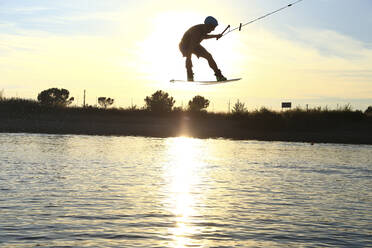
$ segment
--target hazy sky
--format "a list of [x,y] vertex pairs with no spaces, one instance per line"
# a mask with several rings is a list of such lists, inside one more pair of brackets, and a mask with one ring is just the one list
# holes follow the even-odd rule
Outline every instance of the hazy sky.
[[[4,89],[6,97],[16,96],[35,99],[40,91],[52,87],[67,88],[76,99],[75,104],[82,104],[83,90],[87,89],[87,103],[96,104],[96,97],[103,96],[114,98],[116,107],[126,107],[133,103],[141,107],[145,97],[160,89],[168,92],[177,100],[176,106],[185,105],[192,97],[199,94],[209,99],[211,103],[209,110],[226,111],[228,102],[234,103],[238,98],[252,110],[263,106],[278,109],[282,101],[292,101],[295,106],[325,106],[334,107],[350,103],[354,108],[365,110],[372,101],[372,0],[305,0],[286,10],[229,34],[218,41],[214,39],[201,43],[211,52],[224,75],[229,78],[243,77],[239,82],[214,86],[199,86],[169,83],[170,79],[186,79],[184,59],[178,49],[178,44],[185,30],[193,25],[201,23],[208,14],[216,17],[220,23],[215,32],[221,32],[229,23],[234,27],[293,2],[289,0],[184,0],[135,0],[0,0],[0,90]],[[205,60],[193,57],[195,79],[216,79]]]

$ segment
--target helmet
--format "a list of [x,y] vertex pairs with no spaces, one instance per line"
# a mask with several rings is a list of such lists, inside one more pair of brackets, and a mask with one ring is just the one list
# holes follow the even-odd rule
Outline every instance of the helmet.
[[206,18],[204,22],[206,24],[210,24],[214,26],[214,27],[218,26],[218,22],[214,17],[210,16],[206,17]]

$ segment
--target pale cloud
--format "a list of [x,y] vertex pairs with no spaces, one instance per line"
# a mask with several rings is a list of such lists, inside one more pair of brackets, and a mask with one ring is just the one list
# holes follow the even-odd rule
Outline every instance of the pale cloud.
[[46,11],[55,10],[55,8],[46,7],[40,6],[32,6],[28,7],[24,7],[12,8],[6,10],[12,12],[30,13],[34,13],[37,12]]
[[15,24],[11,22],[0,22],[0,28],[10,28],[15,26]]
[[372,44],[366,43],[341,34],[333,30],[306,29],[292,28],[293,33],[295,40],[316,49],[321,53],[327,56],[333,56],[342,57],[346,59],[359,59],[365,57],[365,53],[370,52],[369,48],[370,48]]
[[71,14],[67,15],[57,15],[53,16],[37,17],[31,18],[30,21],[37,23],[46,23],[50,24],[53,23],[58,24],[62,24],[70,22],[92,21],[112,21],[110,22],[120,21],[121,18],[122,20],[122,13],[118,12],[96,12],[92,13],[90,12],[88,13]]
[[13,14],[38,14],[39,12],[55,10],[56,8],[47,7],[41,6],[36,6],[12,7],[3,7],[3,5],[0,9],[0,13]]

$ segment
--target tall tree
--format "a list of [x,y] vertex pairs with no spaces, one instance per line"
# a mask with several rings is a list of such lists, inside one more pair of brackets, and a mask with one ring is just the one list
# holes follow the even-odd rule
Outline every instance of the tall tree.
[[210,102],[210,101],[202,96],[198,95],[193,98],[193,99],[189,101],[188,106],[189,106],[189,110],[192,111],[198,112],[204,110],[209,106]]
[[371,115],[372,117],[372,106],[370,106],[365,110],[365,114],[367,115]]
[[37,98],[40,103],[44,105],[62,106],[66,106],[70,104],[74,101],[74,97],[69,98],[69,91],[66,89],[50,88],[48,89],[43,91],[39,93]]
[[169,112],[172,110],[174,103],[175,105],[175,101],[172,96],[171,98],[168,93],[159,90],[154,93],[151,97],[147,96],[144,100],[146,104],[146,109],[151,111],[154,112]]
[[248,111],[246,107],[245,108],[245,103],[243,103],[238,100],[237,101],[233,107],[232,112],[234,114],[243,114],[247,112]]
[[110,98],[103,97],[99,97],[98,100],[99,105],[101,105],[101,107],[105,108],[105,109],[110,106],[114,103],[114,99]]

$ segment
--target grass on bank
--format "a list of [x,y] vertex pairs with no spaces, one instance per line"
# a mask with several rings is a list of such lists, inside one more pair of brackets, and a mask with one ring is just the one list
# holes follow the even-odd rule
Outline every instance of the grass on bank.
[[188,117],[195,121],[201,121],[205,120],[212,121],[224,120],[237,122],[245,128],[274,131],[289,130],[307,131],[323,129],[323,130],[335,128],[343,126],[352,126],[357,124],[372,125],[372,116],[368,111],[364,112],[357,110],[352,110],[351,106],[347,105],[334,110],[320,107],[309,109],[296,108],[284,111],[274,111],[263,107],[262,109],[251,111],[246,111],[239,113],[216,113],[203,111],[197,112],[192,112],[179,108],[175,108],[170,112],[157,113],[135,107],[123,108],[110,108],[106,109],[90,106],[85,108],[81,107],[45,106],[34,100],[13,98],[9,99],[0,99],[0,119],[8,118],[25,119],[56,119],[73,117],[74,121],[85,121],[95,119],[110,121],[122,120],[128,117],[143,118],[165,118],[178,119]]

